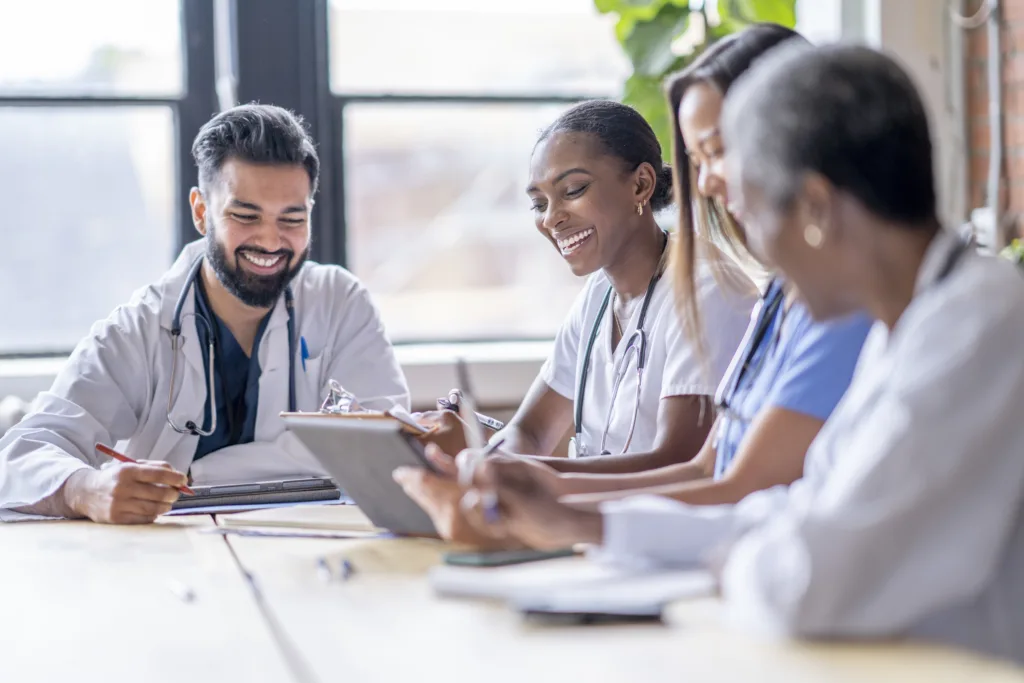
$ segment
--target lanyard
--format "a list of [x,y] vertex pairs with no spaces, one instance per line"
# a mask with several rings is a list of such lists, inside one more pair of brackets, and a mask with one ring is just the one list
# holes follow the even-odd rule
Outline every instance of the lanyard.
[[[777,279],[772,279],[762,300],[756,323],[745,344],[739,362],[731,371],[728,381],[724,384],[716,402],[719,410],[731,411],[730,403],[735,396],[743,379],[749,373],[754,379],[759,374],[771,350],[770,346],[764,349],[756,366],[752,368],[754,356],[765,340],[773,321],[784,303],[785,295],[781,282]],[[780,319],[776,329],[776,337],[781,334],[782,322]]]
[[[609,286],[595,320],[586,348],[579,386],[575,403],[574,432],[577,436],[582,434],[583,404],[593,348],[600,331],[601,322],[608,307],[614,290],[612,286]],[[646,290],[637,325],[637,331],[643,334],[647,312],[656,286],[662,276],[664,269],[664,255],[668,241],[668,235],[664,232],[664,242],[662,250],[662,259],[655,271]],[[642,372],[646,362],[646,345],[642,345],[638,352],[638,372]]]

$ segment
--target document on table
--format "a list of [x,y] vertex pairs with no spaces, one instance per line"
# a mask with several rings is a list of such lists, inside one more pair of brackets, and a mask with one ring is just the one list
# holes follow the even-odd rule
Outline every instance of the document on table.
[[599,613],[620,613],[651,606],[660,606],[678,599],[710,595],[714,590],[714,580],[709,572],[701,570],[642,570],[619,567],[579,559],[545,561],[510,567],[480,568],[441,566],[432,569],[429,576],[431,585],[438,594],[451,597],[486,598],[502,600],[519,609]]
[[254,511],[224,517],[221,521],[223,525],[231,527],[254,527],[295,528],[350,532],[354,531],[365,532],[380,532],[356,505],[321,505],[319,506],[294,506],[285,508]]
[[562,585],[551,587],[528,588],[516,592],[509,601],[512,606],[521,611],[537,611],[565,613],[620,614],[658,612],[668,603],[679,600],[714,595],[715,581],[709,571],[659,571],[648,574],[625,576],[597,581],[585,581],[578,585]]

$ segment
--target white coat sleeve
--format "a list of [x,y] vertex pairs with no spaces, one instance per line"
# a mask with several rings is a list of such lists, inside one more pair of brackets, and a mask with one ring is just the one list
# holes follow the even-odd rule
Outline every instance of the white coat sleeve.
[[645,567],[689,568],[707,562],[717,550],[726,545],[745,530],[760,523],[785,505],[786,488],[782,486],[752,494],[736,505],[694,506],[658,496],[641,495],[602,504],[601,509],[604,529],[602,544],[593,554],[608,564]]
[[141,309],[132,305],[116,309],[106,320],[96,323],[87,337],[80,342],[48,392],[41,395],[33,411],[0,439],[0,507],[8,508],[34,504],[56,492],[71,474],[82,468],[99,466],[103,460],[95,451],[96,442],[111,445],[134,434],[153,389],[151,368],[144,351],[158,342],[146,336],[160,333],[155,323],[152,331],[140,321]]
[[[357,282],[347,299],[333,338],[328,342],[331,353],[326,377],[337,381],[358,398],[389,397],[408,410],[410,406],[410,392],[405,378],[377,309],[365,287]],[[382,407],[379,403],[371,402],[365,407],[377,409]]]
[[1002,549],[1017,514],[1024,475],[1019,415],[1024,396],[1024,366],[1018,359],[1024,340],[1020,311],[1004,311],[1001,324],[973,325],[970,312],[950,310],[943,317],[947,329],[913,329],[913,345],[900,354],[903,368],[894,372],[883,403],[874,407],[851,427],[835,457],[836,465],[819,489],[793,491],[786,509],[735,543],[724,569],[722,587],[733,618],[760,629],[806,636],[883,636],[901,633],[932,613],[975,597],[996,572]]

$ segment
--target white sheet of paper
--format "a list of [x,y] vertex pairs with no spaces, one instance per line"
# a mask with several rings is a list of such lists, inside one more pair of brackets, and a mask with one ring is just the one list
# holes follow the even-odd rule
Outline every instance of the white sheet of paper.
[[517,591],[510,599],[511,606],[523,611],[527,610],[572,613],[617,614],[643,612],[659,609],[668,603],[678,600],[713,595],[716,581],[708,571],[666,571],[595,581],[585,581],[580,584],[538,588],[532,587]]
[[577,559],[568,561],[559,559],[529,563],[515,566],[488,568],[462,567],[443,565],[435,567],[429,572],[429,583],[439,595],[453,597],[507,599],[524,590],[576,584],[619,577],[629,574],[627,570]]

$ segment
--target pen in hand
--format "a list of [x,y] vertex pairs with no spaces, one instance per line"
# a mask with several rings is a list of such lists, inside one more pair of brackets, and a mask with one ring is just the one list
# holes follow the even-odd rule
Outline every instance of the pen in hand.
[[[102,444],[96,444],[96,450],[122,463],[139,464],[137,461],[114,450]],[[187,495],[195,495],[193,490],[186,486],[182,486],[180,487],[174,487],[180,492]]]
[[[495,491],[490,489],[481,492],[481,499],[485,521],[489,524],[494,524],[499,520],[498,501],[497,495]],[[481,454],[481,460],[485,459],[496,452],[503,445],[505,438],[499,438],[489,445],[485,451]]]

